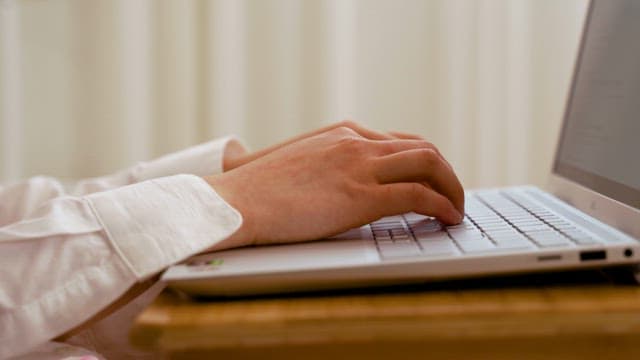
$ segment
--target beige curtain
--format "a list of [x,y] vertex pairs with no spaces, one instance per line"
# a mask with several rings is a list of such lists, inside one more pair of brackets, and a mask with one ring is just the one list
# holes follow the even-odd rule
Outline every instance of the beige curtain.
[[74,178],[98,175],[220,135],[235,133],[254,149],[339,119],[352,118],[379,130],[395,129],[420,133],[439,145],[469,187],[528,183],[543,184],[552,158],[586,6],[581,0],[101,0],[0,0],[0,177],[7,181],[37,174]]

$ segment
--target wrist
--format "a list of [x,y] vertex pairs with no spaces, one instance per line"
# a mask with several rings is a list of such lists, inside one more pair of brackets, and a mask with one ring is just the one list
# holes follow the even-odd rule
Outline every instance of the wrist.
[[241,194],[226,183],[224,174],[219,175],[209,176],[203,178],[219,196],[242,215],[242,223],[239,229],[230,236],[207,250],[208,251],[214,251],[242,247],[255,244],[255,237],[252,224],[253,218],[246,206],[242,206],[245,202],[241,201]]
[[223,170],[224,172],[232,170],[240,166],[244,163],[243,159],[247,157],[248,152],[245,146],[236,139],[231,139],[227,144],[224,151],[223,158]]

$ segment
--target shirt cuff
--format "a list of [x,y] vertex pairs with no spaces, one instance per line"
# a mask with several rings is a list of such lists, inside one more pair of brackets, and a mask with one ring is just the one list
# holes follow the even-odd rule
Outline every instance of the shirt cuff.
[[218,174],[223,172],[223,162],[226,149],[230,142],[235,142],[242,146],[238,140],[230,136],[191,147],[175,153],[169,154],[155,160],[147,162],[141,162],[132,169],[132,175],[136,182],[168,176],[180,174],[191,174],[199,176]]
[[139,280],[143,280],[171,265],[205,250],[233,234],[242,225],[242,215],[219,196],[202,178],[192,175],[177,175],[147,181],[105,192],[92,194],[86,197],[116,251]]

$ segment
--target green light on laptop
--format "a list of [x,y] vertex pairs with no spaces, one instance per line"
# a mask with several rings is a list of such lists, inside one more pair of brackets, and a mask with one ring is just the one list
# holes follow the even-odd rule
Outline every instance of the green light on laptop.
[[210,266],[219,266],[223,264],[224,262],[224,260],[220,259],[214,259],[206,263]]

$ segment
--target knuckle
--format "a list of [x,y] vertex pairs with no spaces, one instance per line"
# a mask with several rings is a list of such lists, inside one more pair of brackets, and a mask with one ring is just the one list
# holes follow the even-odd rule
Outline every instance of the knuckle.
[[429,142],[430,145],[433,150],[441,156],[442,156],[440,149],[433,143],[431,142]]
[[421,140],[423,147],[431,149],[436,149],[436,146],[432,143],[428,141],[424,140]]
[[416,183],[411,183],[408,192],[409,190],[409,196],[411,201],[415,203],[421,201],[424,197],[424,186],[420,184]]
[[419,142],[421,148],[434,150],[435,151],[437,152],[438,150],[436,146],[431,142],[426,140],[420,139]]
[[367,187],[365,185],[354,179],[351,179],[346,181],[341,182],[341,186],[340,186],[342,194],[347,197],[350,201],[356,202],[370,195]]
[[345,126],[338,126],[332,130],[332,132],[340,136],[354,136],[358,134],[354,131],[354,130],[349,127]]
[[431,149],[420,149],[420,155],[421,161],[429,167],[433,167],[437,165],[439,161],[439,158],[435,150]]
[[364,139],[356,136],[350,135],[352,136],[346,136],[339,139],[339,145],[347,151],[352,152],[359,152],[363,150],[366,145]]
[[330,155],[335,166],[345,171],[348,171],[353,174],[357,169],[362,170],[366,170],[370,159],[369,153],[370,153],[368,145],[365,139],[355,136],[346,136],[340,138],[335,142]]
[[358,124],[354,121],[350,119],[346,119],[340,122],[339,121],[339,126],[342,127],[346,127],[352,129],[358,127]]

